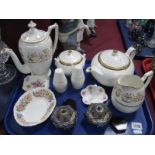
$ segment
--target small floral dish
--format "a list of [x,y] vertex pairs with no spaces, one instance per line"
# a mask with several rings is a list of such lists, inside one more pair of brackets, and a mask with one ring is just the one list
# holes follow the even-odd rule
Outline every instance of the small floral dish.
[[41,88],[36,88],[28,91],[23,94],[18,100],[15,105],[13,110],[14,116],[15,119],[18,124],[25,127],[28,127],[37,125],[45,121],[46,121],[53,111],[56,105],[56,100],[55,96],[53,92],[46,88],[43,88],[39,87]]
[[49,88],[49,80],[46,78],[42,76],[38,76],[31,75],[27,76],[24,78],[23,87],[22,86],[23,90],[28,91],[32,89],[40,87]]
[[95,85],[90,85],[88,86],[84,89],[81,91],[82,100],[84,104],[89,105],[93,103],[102,103],[108,100],[108,97],[105,91],[102,87]]

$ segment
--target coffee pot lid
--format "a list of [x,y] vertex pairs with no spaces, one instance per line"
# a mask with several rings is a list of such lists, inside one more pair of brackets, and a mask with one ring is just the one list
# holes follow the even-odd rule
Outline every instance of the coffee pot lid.
[[42,41],[47,37],[47,33],[45,31],[37,29],[36,26],[37,24],[32,21],[30,21],[29,25],[28,23],[29,30],[22,34],[21,37],[22,41],[28,43],[34,43]]

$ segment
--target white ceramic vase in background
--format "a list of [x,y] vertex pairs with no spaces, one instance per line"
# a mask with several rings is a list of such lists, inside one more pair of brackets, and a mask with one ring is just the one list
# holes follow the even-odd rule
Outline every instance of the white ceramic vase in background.
[[75,67],[72,72],[71,77],[71,82],[74,89],[78,89],[82,88],[82,87],[84,84],[85,80],[85,76],[83,70],[83,68],[79,66],[75,66]]
[[55,89],[57,92],[62,93],[66,91],[68,82],[67,83],[67,79],[65,75],[63,70],[60,68],[56,68],[58,69],[55,69],[53,80],[53,85]]

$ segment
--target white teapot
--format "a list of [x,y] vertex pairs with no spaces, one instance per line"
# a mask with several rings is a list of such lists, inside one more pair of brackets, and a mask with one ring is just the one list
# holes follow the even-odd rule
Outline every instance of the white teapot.
[[125,52],[127,53],[120,52],[122,51],[112,50],[105,50],[100,52],[95,55],[91,63],[91,67],[89,67],[85,70],[88,72],[92,72],[91,73],[96,80],[103,85],[107,86],[112,87],[115,85],[116,81],[120,76],[127,75],[132,75],[134,72],[134,65],[133,61],[132,61],[135,55],[136,51],[133,47],[131,47]]
[[[40,30],[36,28],[36,23],[35,23],[32,21],[30,21],[29,25],[28,23],[29,30],[22,34],[18,45],[21,56],[25,64],[21,64],[19,60],[15,54],[12,49],[10,49],[6,48],[5,50],[11,57],[16,66],[19,71],[25,74],[29,74],[30,73],[33,75],[47,75],[50,71],[50,66],[52,61],[53,55],[55,51],[57,45],[58,39],[58,25],[56,24],[49,26],[47,32]],[[55,37],[54,44],[53,44],[51,39],[50,34],[53,29],[55,29]]]

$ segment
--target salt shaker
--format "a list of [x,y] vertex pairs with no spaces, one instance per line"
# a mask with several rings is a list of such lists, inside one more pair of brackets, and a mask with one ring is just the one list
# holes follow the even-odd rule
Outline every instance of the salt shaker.
[[67,83],[67,79],[65,75],[63,70],[60,68],[56,68],[58,69],[55,69],[53,80],[53,85],[55,89],[57,92],[62,93],[66,91],[68,82]]
[[82,88],[82,87],[84,84],[85,80],[85,76],[83,70],[83,68],[79,66],[75,66],[75,67],[72,72],[71,77],[71,82],[74,89],[78,89]]

